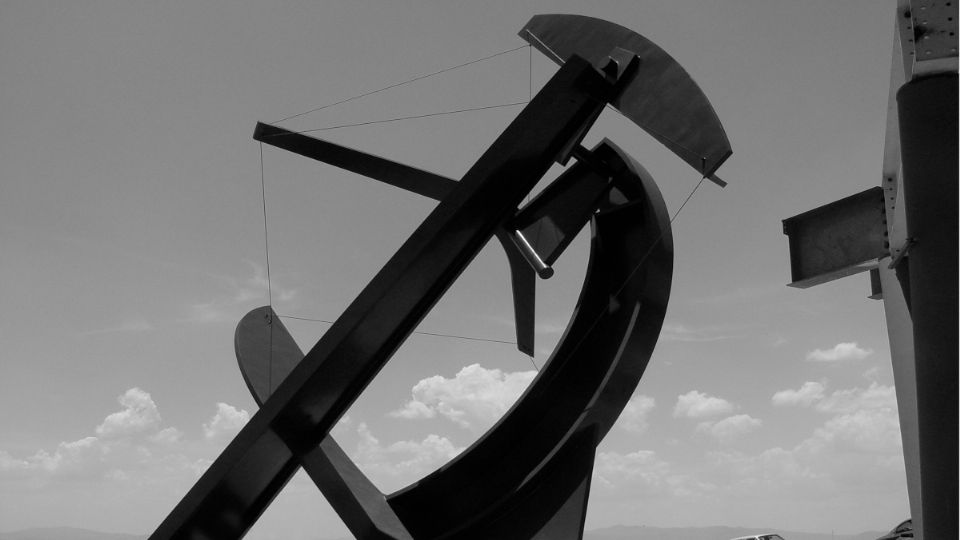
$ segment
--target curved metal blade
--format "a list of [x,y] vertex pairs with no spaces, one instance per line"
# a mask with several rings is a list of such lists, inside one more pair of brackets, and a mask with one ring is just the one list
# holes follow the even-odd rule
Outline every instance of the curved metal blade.
[[[316,446],[299,456],[302,466],[347,526],[357,537],[387,540],[413,540],[402,523],[385,501],[385,497],[359,469],[329,434]],[[235,351],[242,375],[258,405],[262,405],[274,390],[302,359],[304,355],[282,322],[269,305],[251,310],[238,324],[235,334]]]
[[686,71],[670,56],[654,43],[629,29],[604,20],[578,15],[544,14],[535,16],[519,31],[519,36],[559,64],[563,64],[574,54],[584,58],[598,68],[603,68],[618,48],[636,55],[640,60],[639,70],[633,81],[612,104],[623,114],[675,153],[705,177],[710,177],[732,152],[724,130],[710,102]]

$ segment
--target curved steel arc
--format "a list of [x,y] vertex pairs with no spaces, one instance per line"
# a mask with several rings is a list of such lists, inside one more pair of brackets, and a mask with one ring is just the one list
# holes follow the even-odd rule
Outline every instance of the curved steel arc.
[[315,448],[426,314],[495,233],[498,225],[513,215],[518,204],[608,102],[623,88],[581,59],[574,58],[566,63],[474,164],[449,195],[443,199],[286,378],[153,533],[150,538],[238,538],[244,535],[299,467],[301,458]]
[[[318,446],[300,457],[301,464],[356,538],[406,540],[412,538],[386,502],[383,494],[368,480],[331,436],[327,435]],[[288,376],[305,356],[280,319],[269,305],[249,311],[239,322],[235,332],[234,347],[241,374],[258,406],[262,406],[273,392],[266,381],[271,380],[277,385]]]
[[[591,257],[582,293],[570,323],[554,354],[528,389],[499,423],[460,456],[431,475],[385,499],[329,436],[301,462],[355,535],[365,538],[528,538],[547,523],[570,498],[589,481],[595,447],[622,411],[645,369],[663,321],[672,273],[672,247],[669,218],[656,185],[642,168],[609,141],[603,141],[591,154],[607,167],[613,182],[592,220]],[[269,307],[252,310],[238,325],[235,341],[237,357],[246,381],[259,404],[269,397],[261,383],[271,362],[273,380],[284,379],[303,355]],[[521,528],[516,516],[523,516]]]
[[650,358],[664,318],[672,275],[672,238],[667,210],[657,187],[646,171],[610,142],[605,140],[593,152],[613,169],[613,188],[592,220],[591,256],[585,281],[575,312],[558,346],[538,376],[506,415],[478,441],[443,468],[387,498],[390,504],[415,538],[439,538],[472,528],[483,528],[504,509],[516,503],[509,495],[522,491],[534,472],[545,466],[570,438],[585,430],[595,430],[598,442],[616,420],[634,390]]
[[[648,363],[664,319],[672,279],[673,253],[670,219],[656,184],[638,163],[606,139],[589,152],[578,145],[605,105],[612,104],[708,178],[730,154],[729,142],[710,104],[683,69],[657,46],[632,31],[606,21],[573,15],[545,15],[532,18],[520,35],[561,63],[561,68],[456,185],[447,179],[321,141],[321,153],[348,164],[359,160],[360,172],[442,200],[311,350],[305,356],[269,308],[256,309],[241,321],[236,337],[237,354],[246,383],[262,407],[154,532],[151,538],[241,538],[302,464],[357,537],[401,540],[480,539],[580,538],[595,448],[627,404]],[[555,227],[529,247],[546,265],[561,252],[587,219],[591,225],[591,248],[587,274],[573,315],[557,347],[531,385],[498,423],[457,458],[414,484],[386,497],[369,481],[328,434],[331,428],[479,251],[495,235],[506,245],[503,230]],[[571,155],[579,161],[518,215],[517,206],[555,161],[564,164]],[[278,145],[308,155],[317,150],[317,143],[299,137]],[[513,274],[515,292],[532,290],[532,273]],[[532,329],[532,310],[518,312],[518,337]],[[505,246],[513,268],[529,255]],[[521,338],[520,348],[533,346]]]

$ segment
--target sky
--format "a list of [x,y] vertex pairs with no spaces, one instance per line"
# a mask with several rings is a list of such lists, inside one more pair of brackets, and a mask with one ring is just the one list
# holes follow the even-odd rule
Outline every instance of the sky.
[[[730,186],[702,185],[674,221],[675,263],[671,300],[660,339],[634,397],[598,450],[586,528],[617,525],[682,526],[731,525],[842,533],[888,529],[909,515],[889,347],[881,302],[871,300],[866,273],[805,290],[790,288],[789,256],[780,220],[876,185],[880,179],[895,4],[892,0],[509,1],[139,2],[0,2],[0,411],[0,531],[45,526],[70,526],[117,532],[151,533],[257,408],[238,371],[233,349],[234,326],[246,312],[269,301],[280,315],[333,321],[436,203],[271,147],[263,147],[263,191],[259,145],[251,137],[257,120],[268,122],[526,44],[515,35],[534,13],[579,13],[617,22],[653,40],[684,66],[711,101],[729,136],[734,154],[717,172]],[[583,279],[589,245],[582,234],[558,262],[554,278],[538,282],[537,353],[532,361],[507,344],[413,334],[333,431],[339,443],[382,490],[393,491],[427,474],[472,443],[504,413],[542,366],[568,321]],[[557,71],[553,62],[527,48],[282,123],[300,130],[524,101]],[[317,136],[458,179],[520,110],[514,107],[316,132]],[[495,242],[483,251],[417,330],[507,341],[513,339],[509,277],[504,256]],[[302,472],[279,495],[247,538],[335,539],[348,531]],[[588,145],[608,136],[650,170],[673,214],[700,179],[692,169],[629,121],[605,111],[586,138]],[[305,351],[319,339],[328,324],[287,318],[284,322]],[[269,288],[264,232],[264,198],[269,242]]]

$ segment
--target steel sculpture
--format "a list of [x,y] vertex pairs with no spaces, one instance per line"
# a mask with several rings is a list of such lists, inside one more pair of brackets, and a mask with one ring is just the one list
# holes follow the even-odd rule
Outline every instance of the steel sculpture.
[[[669,216],[655,183],[640,165],[607,139],[589,150],[579,144],[605,106],[611,104],[711,179],[730,151],[724,131],[706,98],[682,68],[656,45],[618,25],[580,15],[539,15],[526,25],[519,35],[562,65],[558,71],[459,182],[274,126],[258,124],[254,139],[437,199],[440,203],[308,353],[303,354],[270,307],[253,310],[238,324],[235,346],[242,374],[260,409],[150,538],[239,538],[248,530],[301,464],[358,539],[581,538],[596,445],[611,427],[636,387],[654,348],[665,314],[672,276],[672,239]],[[593,235],[587,276],[573,316],[559,344],[535,380],[503,418],[460,456],[425,478],[391,495],[381,494],[329,435],[330,429],[482,247],[494,236],[502,241],[512,272],[520,350],[532,350],[533,276],[550,277],[552,264],[588,221]],[[531,202],[517,207],[554,162],[566,164],[572,156],[577,161]]]

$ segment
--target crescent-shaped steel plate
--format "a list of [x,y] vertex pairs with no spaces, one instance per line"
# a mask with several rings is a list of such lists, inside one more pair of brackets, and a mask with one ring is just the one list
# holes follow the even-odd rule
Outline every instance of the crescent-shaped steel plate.
[[[547,479],[534,473],[548,467],[556,454],[585,430],[592,430],[598,442],[609,430],[631,396],[649,360],[664,319],[671,284],[673,255],[669,216],[658,189],[646,170],[606,139],[592,153],[614,168],[613,188],[592,221],[591,256],[583,289],[573,316],[562,339],[541,372],[506,415],[480,439],[447,465],[416,483],[388,497],[388,501],[415,538],[443,538],[463,529],[465,524],[480,530],[495,523],[498,517],[523,501],[513,499]],[[559,501],[565,501],[576,485],[570,485]]]
[[622,49],[640,58],[640,66],[634,80],[612,104],[624,115],[670,149],[704,176],[710,178],[732,152],[725,132],[711,104],[699,87],[677,61],[651,41],[629,29],[611,22],[586,16],[562,14],[544,14],[535,16],[519,31],[519,36],[557,63],[562,64],[575,54],[599,67],[606,65],[611,55]]
[[[422,480],[385,498],[328,436],[320,446],[302,458],[303,465],[357,537],[410,538],[531,538],[561,520],[565,531],[581,531],[595,448],[629,400],[648,362],[664,318],[672,274],[672,242],[668,214],[657,187],[643,168],[606,139],[590,153],[607,167],[613,181],[592,220],[591,256],[581,296],[566,332],[542,371],[507,414],[483,437],[452,462]],[[266,307],[251,311],[238,325],[235,341],[237,356],[245,379],[252,392],[266,387],[266,377],[285,377],[304,356],[273,311]],[[261,404],[270,394],[254,395]]]

